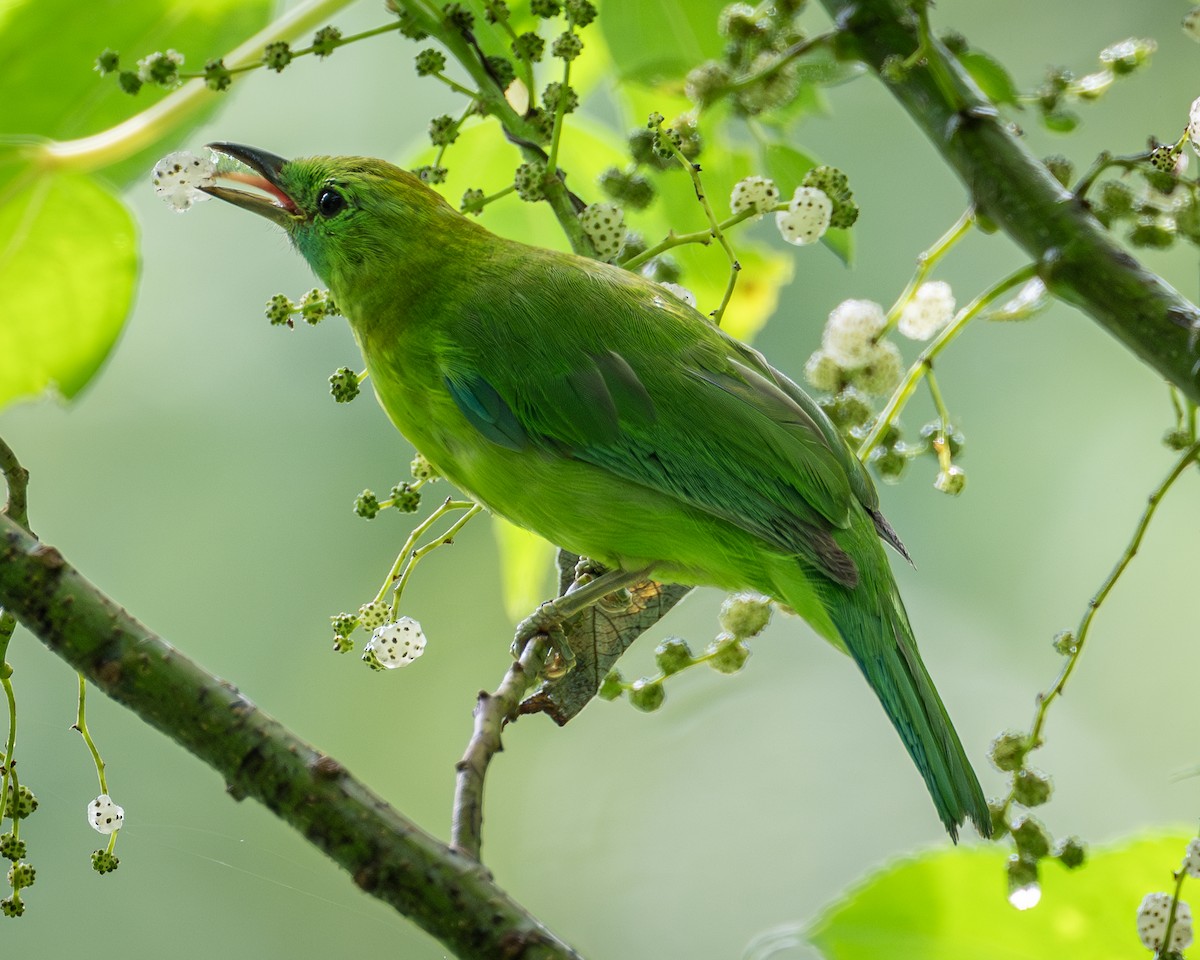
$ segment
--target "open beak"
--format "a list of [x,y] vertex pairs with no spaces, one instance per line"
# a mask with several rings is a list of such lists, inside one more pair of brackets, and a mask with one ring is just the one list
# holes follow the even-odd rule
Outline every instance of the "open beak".
[[232,171],[217,174],[220,179],[234,181],[255,188],[260,192],[253,192],[222,186],[206,186],[199,188],[208,194],[265,217],[286,229],[305,219],[304,215],[279,185],[280,172],[287,161],[273,154],[240,144],[216,142],[206,145],[209,149],[238,161],[252,169],[255,173]]

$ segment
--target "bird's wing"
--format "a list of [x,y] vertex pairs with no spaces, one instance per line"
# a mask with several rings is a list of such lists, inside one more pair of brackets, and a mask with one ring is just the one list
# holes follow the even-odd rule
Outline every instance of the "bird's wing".
[[[855,492],[845,461],[849,456],[811,401],[788,382],[786,389],[766,362],[670,296],[659,296],[645,282],[625,283],[606,274],[594,297],[565,295],[543,276],[539,299],[475,296],[440,350],[445,386],[464,415],[488,440],[515,450],[539,450],[593,464],[628,480],[671,495],[757,535],[779,549],[803,557],[843,585],[856,585],[858,569],[832,538],[833,530],[847,526]],[[578,270],[564,282],[577,285]]]

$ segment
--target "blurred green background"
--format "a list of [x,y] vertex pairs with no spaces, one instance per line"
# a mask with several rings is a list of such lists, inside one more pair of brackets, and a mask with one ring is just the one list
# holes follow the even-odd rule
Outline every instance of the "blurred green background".
[[[352,771],[429,831],[446,836],[455,764],[469,733],[475,691],[496,685],[510,659],[490,524],[480,520],[420,568],[407,603],[430,637],[426,656],[411,669],[380,675],[330,652],[327,616],[367,600],[408,529],[405,517],[354,518],[349,503],[365,485],[383,491],[405,474],[411,453],[369,397],[344,408],[329,400],[325,380],[334,367],[359,364],[348,329],[337,321],[289,333],[266,325],[260,306],[276,291],[297,295],[313,285],[307,269],[274,228],[211,203],[180,219],[154,198],[147,179],[128,193],[142,229],[143,273],[136,309],[111,361],[75,404],[28,404],[0,414],[0,432],[30,468],[33,529],[148,625]],[[798,621],[777,617],[738,677],[694,670],[669,683],[667,705],[653,716],[598,702],[562,731],[540,716],[512,727],[488,782],[484,858],[503,887],[589,957],[737,957],[764,929],[803,921],[885,858],[947,842],[918,776],[857,671]],[[901,485],[882,490],[884,508],[919,564],[897,571],[923,653],[989,794],[1004,782],[985,762],[988,740],[1005,727],[1028,727],[1035,696],[1059,671],[1051,637],[1074,624],[1127,541],[1145,498],[1172,462],[1159,439],[1170,423],[1167,391],[1155,376],[1082,314],[1061,305],[1031,323],[971,328],[939,368],[940,383],[967,436],[968,491],[955,500],[934,491],[932,463],[918,463]],[[20,702],[20,770],[42,805],[23,830],[39,875],[23,919],[0,926],[4,956],[175,957],[446,956],[441,947],[389,909],[360,894],[338,869],[259,807],[229,800],[218,777],[119,707],[93,694],[88,719],[107,762],[111,793],[127,810],[116,875],[98,879],[87,862],[99,839],[84,821],[96,776],[73,722],[75,676],[22,630],[10,650]],[[1057,792],[1042,815],[1056,834],[1078,833],[1092,843],[1195,817],[1200,781],[1174,776],[1200,762],[1191,710],[1198,665],[1194,602],[1200,512],[1194,478],[1186,478],[1163,508],[1138,558],[1102,612],[1067,697],[1053,708],[1038,765],[1052,773]],[[962,211],[964,192],[911,122],[872,79],[832,90],[833,115],[807,123],[802,146],[848,172],[862,209],[855,267],[846,270],[824,249],[794,250],[795,278],[758,344],[778,366],[798,377],[829,309],[850,295],[890,303],[909,277],[914,260]],[[1082,167],[1101,149],[1136,152],[1151,133],[1170,140],[1187,121],[1200,50],[1177,26],[1187,3],[1071,3],[940,1],[934,17],[999,57],[1028,90],[1051,62],[1089,70],[1100,47],[1133,34],[1159,39],[1152,69],[1116,86],[1069,139],[1051,136],[1025,117],[1035,153],[1067,152]],[[437,84],[413,78],[410,44],[388,37],[237,85],[224,110],[180,148],[222,138],[282,153],[362,153],[400,159],[422,144],[427,118],[458,106]],[[938,271],[963,301],[1022,260],[1006,238],[973,236]],[[654,642],[673,633],[702,646],[713,635],[720,594],[699,590],[628,656],[626,675],[650,669]],[[1194,250],[1144,258],[1187,295],[1197,295]],[[347,33],[384,22],[375,2],[359,4],[335,22]],[[904,419],[912,433],[931,414],[923,392]],[[104,23],[96,20],[95,49],[106,46]]]

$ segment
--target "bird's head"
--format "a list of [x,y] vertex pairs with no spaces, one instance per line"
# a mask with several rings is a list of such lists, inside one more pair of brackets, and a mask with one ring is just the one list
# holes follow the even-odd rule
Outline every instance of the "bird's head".
[[388,266],[418,268],[426,248],[465,219],[414,176],[385,161],[363,157],[309,157],[289,161],[259,149],[233,143],[211,143],[208,148],[242,163],[253,172],[231,171],[218,174],[218,180],[236,183],[238,187],[219,184],[203,187],[205,192],[265,217],[284,228],[295,246],[340,302],[347,291],[357,288]]

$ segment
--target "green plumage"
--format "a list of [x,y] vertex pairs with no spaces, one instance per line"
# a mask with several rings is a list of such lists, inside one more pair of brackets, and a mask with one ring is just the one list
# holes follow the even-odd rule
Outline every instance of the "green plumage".
[[877,494],[867,474],[813,400],[754,351],[731,338],[658,285],[619,268],[502,239],[462,216],[410,175],[382,161],[362,158],[315,158],[286,162],[246,147],[215,145],[259,170],[275,202],[223,187],[209,191],[279,222],[328,287],[354,331],[380,402],[400,431],[454,484],[495,512],[553,542],[618,569],[648,568],[661,580],[761,591],[796,609],[818,633],[850,654],[874,689],[929,788],[940,817],[953,838],[967,817],[987,836],[991,821],[978,783],[920,656],[879,537],[904,550],[878,510]]

